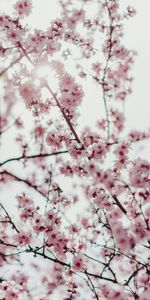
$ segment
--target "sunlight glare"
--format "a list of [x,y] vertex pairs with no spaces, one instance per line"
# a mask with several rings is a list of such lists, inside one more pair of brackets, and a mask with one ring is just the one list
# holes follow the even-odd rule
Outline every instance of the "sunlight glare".
[[37,68],[36,72],[38,76],[38,77],[47,79],[50,74],[52,71],[53,70],[51,70],[49,65],[43,65],[38,67]]
[[58,89],[58,81],[50,65],[51,64],[41,64],[37,66],[34,71],[34,79],[36,79],[37,83],[40,82],[42,82],[42,80],[46,80],[48,84],[49,84],[54,87],[55,87],[55,90]]

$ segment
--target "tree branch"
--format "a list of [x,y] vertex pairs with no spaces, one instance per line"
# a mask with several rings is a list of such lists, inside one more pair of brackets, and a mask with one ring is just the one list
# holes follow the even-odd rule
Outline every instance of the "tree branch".
[[[16,231],[18,234],[19,232],[19,231],[14,223],[11,218],[9,214],[6,210],[2,204],[1,202],[0,205],[2,209],[3,209],[8,218],[9,222]],[[0,241],[1,241],[1,240],[0,239]]]
[[62,154],[68,153],[68,150],[63,150],[65,151],[60,151],[53,153],[42,153],[31,155],[26,155],[28,156],[24,155],[21,155],[23,156],[8,159],[0,164],[0,166],[1,166],[9,162],[15,161],[19,161],[25,159],[25,160],[32,159],[40,157],[48,157],[57,155]]
[[24,183],[28,186],[35,190],[37,192],[41,195],[45,197],[47,196],[43,193],[44,192],[39,191],[37,186],[36,185],[32,185],[28,180],[24,179],[21,178],[16,175],[13,174],[5,170],[6,171],[1,172],[0,174],[4,174],[8,175],[17,181]]
[[115,201],[115,202],[117,205],[126,216],[127,212],[125,208],[123,206],[118,199],[116,195],[112,195],[112,196]]

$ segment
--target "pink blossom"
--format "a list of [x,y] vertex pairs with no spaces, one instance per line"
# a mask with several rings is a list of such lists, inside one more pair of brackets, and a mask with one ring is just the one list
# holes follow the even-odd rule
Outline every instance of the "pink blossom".
[[43,127],[39,125],[40,126],[35,127],[35,134],[36,138],[39,138],[43,136],[45,131]]
[[139,298],[141,300],[149,300],[150,291],[150,287],[149,286],[145,288],[145,289],[141,294]]
[[113,190],[114,186],[115,188],[115,183],[113,175],[111,170],[109,169],[108,169],[103,173],[102,180],[102,181],[105,186],[108,190]]
[[136,11],[134,7],[130,6],[127,7],[128,14],[130,17],[134,17],[136,13]]
[[150,173],[150,163],[145,160],[139,159],[135,161],[134,160],[133,166],[130,171],[130,182],[132,186],[137,187],[149,187],[150,183],[150,177],[149,179]]
[[82,87],[76,83],[75,83],[73,78],[70,75],[66,74],[65,73],[60,82],[61,90],[60,104],[65,110],[65,112],[72,116],[72,114],[76,108],[81,102],[83,95]]
[[37,92],[33,86],[30,82],[26,82],[26,83],[20,85],[19,88],[19,92],[21,96],[22,96],[25,101],[26,106],[29,108],[30,108],[34,105],[38,103],[39,99],[39,96]]
[[146,224],[142,218],[140,217],[138,217],[135,219],[136,221],[133,225],[132,229],[135,236],[135,239],[138,241],[144,241],[144,240],[148,239],[149,234],[149,230],[148,232]]
[[8,37],[11,42],[15,44],[19,42],[20,42],[22,34],[22,32],[19,28],[15,28],[14,26],[14,28],[12,27],[8,32]]
[[16,241],[18,244],[18,245],[22,247],[22,246],[27,245],[30,243],[32,238],[31,239],[31,234],[27,232],[21,231],[16,235]]
[[96,145],[94,144],[91,149],[91,155],[89,157],[90,159],[93,158],[97,160],[101,160],[102,158],[106,156],[107,150],[107,148],[105,144],[101,143],[97,143]]
[[102,68],[101,64],[99,63],[93,63],[92,67],[95,72],[95,73],[99,74]]
[[118,111],[113,111],[112,109],[113,122],[119,133],[120,132],[123,130],[124,126],[124,119],[125,121],[123,114]]
[[65,163],[60,167],[60,172],[66,176],[73,176],[73,168],[74,167],[70,166],[70,162],[69,161]]
[[46,140],[48,145],[53,146],[59,149],[61,146],[61,136],[57,134],[54,132],[55,133],[51,132],[47,134]]
[[15,4],[15,8],[21,18],[22,17],[27,16],[31,13],[32,5],[30,0],[26,1],[22,0],[20,1],[19,1]]
[[84,263],[83,256],[81,255],[76,255],[78,256],[74,256],[73,261],[72,268],[77,271],[77,270],[81,271],[84,267]]
[[22,273],[18,273],[20,274],[16,274],[12,275],[12,280],[19,284],[20,285],[26,287],[27,285],[28,280],[28,276],[27,276]]
[[26,196],[27,195],[23,193],[22,195],[19,195],[15,198],[17,198],[19,208],[24,208],[25,206],[29,206],[33,204],[33,201]]
[[10,300],[15,299],[13,300],[19,299],[19,295],[18,292],[12,289],[10,289],[6,291],[5,296],[7,298],[3,298],[6,299]]

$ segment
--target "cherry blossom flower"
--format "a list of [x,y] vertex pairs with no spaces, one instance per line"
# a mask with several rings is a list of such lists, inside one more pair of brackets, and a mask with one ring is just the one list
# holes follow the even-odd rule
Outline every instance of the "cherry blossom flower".
[[18,13],[20,17],[28,16],[31,12],[32,6],[32,4],[30,0],[26,1],[23,0],[19,1],[15,4],[15,8]]
[[25,101],[26,106],[29,108],[33,107],[31,106],[38,103],[39,99],[39,94],[38,96],[37,92],[33,86],[30,82],[26,82],[26,83],[20,85],[19,88],[19,92],[21,96],[22,96]]
[[150,181],[150,177],[149,179],[150,173],[150,166],[149,162],[146,161],[141,159],[139,159],[134,162],[133,166],[130,171],[130,182],[132,186],[137,187],[149,187]]
[[21,231],[23,232],[19,232],[16,237],[16,241],[21,247],[25,245],[28,245],[31,241],[32,237],[31,239],[31,234],[27,232]]
[[54,132],[55,133],[51,132],[47,134],[46,140],[48,145],[56,147],[58,150],[61,146],[61,136],[57,134]]
[[73,261],[72,268],[75,270],[80,270],[81,271],[84,267],[84,261],[82,255],[77,255],[79,256],[74,256]]

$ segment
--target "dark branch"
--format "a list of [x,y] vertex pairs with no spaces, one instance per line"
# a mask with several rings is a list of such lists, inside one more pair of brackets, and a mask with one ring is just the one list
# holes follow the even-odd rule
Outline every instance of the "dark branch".
[[42,192],[39,190],[38,191],[38,187],[35,185],[31,184],[28,180],[24,179],[21,178],[16,175],[13,174],[7,171],[4,171],[0,173],[0,174],[4,174],[8,175],[14,179],[19,182],[25,183],[25,184],[33,189],[41,195],[45,197],[47,196]]
[[43,154],[41,153],[33,155],[27,155],[29,156],[23,155],[19,157],[11,158],[1,163],[0,166],[1,166],[9,162],[15,161],[19,161],[25,159],[25,160],[43,157],[55,156],[56,155],[68,153],[68,150],[63,150],[65,151],[61,151],[52,153],[43,153]]
[[118,199],[116,195],[112,195],[112,196],[114,200],[117,205],[126,216],[127,212],[125,208],[123,206]]
[[[11,218],[9,214],[3,205],[0,203],[1,208],[3,209],[5,213],[8,218],[9,222],[16,231],[18,234],[19,232],[19,231],[14,223]],[[0,241],[1,241],[1,240],[0,239]]]

